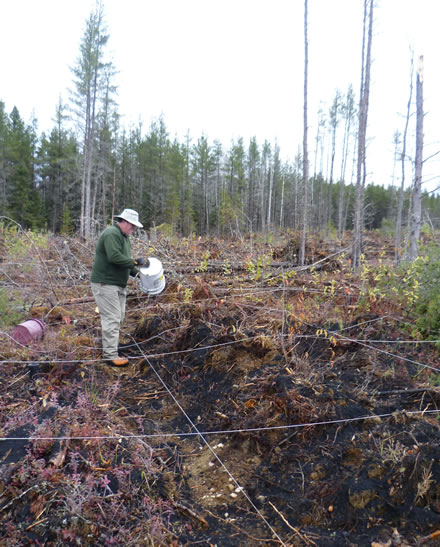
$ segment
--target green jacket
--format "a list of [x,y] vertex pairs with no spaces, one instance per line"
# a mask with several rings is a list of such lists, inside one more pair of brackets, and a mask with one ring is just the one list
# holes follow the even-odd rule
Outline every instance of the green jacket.
[[97,283],[101,283],[126,287],[129,275],[135,276],[138,272],[131,257],[131,246],[129,237],[125,236],[117,225],[112,225],[104,230],[98,241],[91,276],[91,281]]

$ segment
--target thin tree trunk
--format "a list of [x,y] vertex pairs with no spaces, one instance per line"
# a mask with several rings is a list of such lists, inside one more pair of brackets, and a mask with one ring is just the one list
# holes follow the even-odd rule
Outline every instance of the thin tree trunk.
[[421,195],[422,177],[423,155],[423,119],[424,115],[423,108],[423,55],[419,59],[419,65],[417,70],[416,89],[417,116],[416,127],[416,146],[415,169],[414,187],[413,196],[413,204],[411,218],[409,249],[409,260],[414,261],[418,255],[418,244],[421,226]]
[[334,168],[334,164],[336,145],[336,127],[334,127],[332,133],[332,147],[331,154],[330,173],[328,193],[327,214],[327,223],[326,230],[329,228],[332,222],[332,200],[333,184]]
[[301,197],[300,192],[302,188],[302,175],[298,174],[295,178],[295,190],[294,207],[295,207],[294,214],[294,226],[295,230],[299,230],[300,224],[300,211],[299,213],[300,205],[300,201]]
[[[324,125],[323,118],[323,113],[322,109],[319,109],[318,114],[317,132],[315,138],[314,163],[313,176],[311,186],[311,199],[310,199],[312,215],[311,214],[310,224],[312,227],[319,228],[319,216],[320,206],[319,193],[317,197],[316,195],[315,186],[317,178],[317,173],[318,153],[321,149],[320,140],[321,142],[321,129]],[[317,206],[315,212],[315,201]]]
[[[368,112],[371,58],[372,29],[373,25],[373,0],[364,0],[364,14],[363,35],[362,58],[361,84],[360,97],[359,120],[358,150],[357,167],[356,193],[354,227],[352,251],[352,266],[355,271],[359,268],[362,245],[363,213],[364,191],[366,176],[365,162],[366,154],[366,135]],[[370,4],[368,38],[366,56],[365,55],[365,39],[367,20],[367,11],[368,3]]]
[[280,230],[283,226],[284,216],[284,201],[285,181],[285,176],[283,173],[282,178],[282,189],[281,196],[280,215],[280,223],[279,221]]
[[87,146],[89,126],[89,98],[87,98],[86,114],[84,139],[83,152],[83,161],[81,183],[81,200],[80,223],[80,235],[85,238],[85,207],[86,185],[87,164],[88,160],[87,161],[88,151]]
[[301,241],[299,253],[299,264],[304,266],[305,260],[306,237],[307,225],[307,206],[308,198],[307,194],[308,180],[309,176],[307,139],[308,125],[307,115],[308,83],[308,0],[304,0],[304,5],[304,107],[303,112],[304,122],[303,145],[303,183],[302,202]]
[[340,94],[337,90],[333,104],[331,108],[329,117],[331,130],[331,143],[330,166],[330,171],[328,193],[327,209],[326,230],[327,231],[332,223],[333,211],[333,194],[334,170],[334,166],[336,150],[336,137],[338,122],[339,124],[338,118],[340,106]]
[[352,118],[353,114],[352,101],[352,97],[351,86],[347,94],[345,112],[345,122],[343,143],[339,191],[338,204],[338,238],[342,239],[344,232],[345,224],[343,223],[344,213],[345,178],[349,146]]
[[264,233],[266,229],[265,220],[265,194],[264,189],[267,170],[267,158],[260,174],[260,213],[261,231]]
[[270,227],[272,220],[271,216],[272,202],[273,179],[274,175],[274,168],[273,165],[270,169],[269,174],[269,193],[268,197],[267,218],[267,225],[270,229]]
[[115,214],[116,190],[116,165],[114,165],[113,174],[113,178],[112,197],[112,203],[111,214],[111,218],[112,220]]
[[413,90],[413,67],[414,65],[413,58],[411,58],[410,85],[410,92],[407,106],[407,110],[405,126],[402,141],[401,164],[402,175],[398,201],[396,224],[395,247],[395,257],[398,264],[400,262],[402,255],[402,221],[403,211],[404,195],[405,173],[406,149],[407,137]]

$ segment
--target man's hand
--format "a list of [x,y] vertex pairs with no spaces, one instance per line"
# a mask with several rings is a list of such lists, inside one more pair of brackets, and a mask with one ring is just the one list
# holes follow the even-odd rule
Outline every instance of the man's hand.
[[135,266],[142,266],[149,267],[149,262],[148,258],[139,257],[141,258],[136,258],[134,261]]

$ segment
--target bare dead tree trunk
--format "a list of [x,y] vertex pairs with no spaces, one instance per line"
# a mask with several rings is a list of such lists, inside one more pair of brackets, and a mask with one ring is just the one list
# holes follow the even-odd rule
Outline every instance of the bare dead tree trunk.
[[331,142],[330,165],[330,171],[327,200],[326,229],[327,232],[332,224],[333,216],[333,191],[334,169],[336,150],[336,140],[337,128],[339,124],[339,118],[341,105],[339,100],[341,99],[339,90],[337,90],[332,106],[330,109],[329,116],[331,132]]
[[347,162],[349,151],[350,136],[352,123],[354,114],[354,100],[352,88],[350,85],[347,93],[344,108],[345,124],[342,151],[341,169],[338,202],[338,238],[343,238],[345,223],[343,222],[344,218],[345,179]]
[[285,176],[283,173],[282,178],[282,189],[281,198],[280,213],[280,217],[279,224],[280,230],[283,226],[284,218],[284,202],[285,182]]
[[97,2],[96,9],[90,16],[87,22],[80,49],[80,54],[76,66],[72,69],[75,79],[74,103],[79,117],[84,124],[83,163],[81,185],[81,203],[80,232],[83,237],[89,237],[94,213],[92,209],[92,179],[95,157],[95,140],[99,95],[102,86],[101,74],[105,67],[109,67],[111,63],[103,64],[103,49],[109,37],[105,34],[103,18],[103,3]]
[[90,106],[89,97],[87,97],[87,105],[85,111],[85,122],[83,154],[83,161],[81,183],[81,201],[80,224],[80,235],[84,237],[85,235],[85,221],[86,213],[85,215],[86,207],[85,203],[86,189],[86,182],[88,159],[88,150],[86,144],[88,142],[89,122],[89,118]]
[[293,223],[295,230],[297,230],[299,226],[298,200],[299,200],[298,196],[299,192],[299,168],[298,170],[298,176],[296,176],[296,171],[295,169],[294,186],[294,208]]
[[273,184],[274,172],[274,168],[272,165],[269,172],[269,192],[268,197],[267,218],[267,225],[270,230],[270,226],[272,222],[271,212],[272,206],[272,200]]
[[264,191],[267,169],[267,158],[266,158],[260,171],[259,176],[260,200],[260,215],[261,231],[264,233],[266,230],[266,226],[265,222],[266,218],[265,213],[265,191]]
[[115,214],[116,190],[116,165],[115,163],[113,170],[113,176],[112,195],[112,201],[111,214],[111,218],[112,220]]
[[416,133],[416,145],[415,168],[414,186],[410,229],[409,252],[409,259],[412,261],[416,259],[418,255],[418,244],[421,226],[421,197],[423,154],[423,119],[424,115],[423,108],[423,56],[420,56],[418,61],[416,85],[416,98],[417,110]]
[[309,224],[313,228],[319,228],[321,204],[320,196],[321,176],[316,190],[315,186],[317,181],[317,175],[318,155],[321,154],[320,163],[320,173],[322,176],[322,165],[323,143],[323,137],[321,133],[321,130],[325,129],[325,121],[323,109],[321,107],[318,111],[318,115],[317,132],[315,138],[314,165],[313,174],[311,184],[311,194],[310,198],[311,208],[311,216]]
[[410,92],[407,107],[405,126],[402,139],[401,164],[402,175],[398,201],[396,223],[395,246],[395,257],[398,264],[400,262],[402,255],[402,221],[403,211],[404,195],[405,173],[406,147],[408,129],[413,91],[413,74],[414,62],[412,56],[411,60],[410,81]]
[[[360,94],[359,119],[358,149],[356,191],[355,206],[354,228],[352,250],[352,266],[355,271],[359,268],[362,245],[363,213],[364,193],[366,174],[365,164],[366,154],[366,134],[368,113],[370,77],[371,57],[372,31],[373,27],[373,0],[364,0],[363,38],[362,53],[361,83]],[[367,20],[368,3],[370,7],[368,18],[369,22],[368,33],[368,40],[365,56],[365,39]]]
[[85,198],[85,212],[84,235],[87,239],[90,236],[91,232],[92,217],[94,213],[92,209],[92,197],[91,193],[92,177],[92,169],[94,161],[94,141],[95,135],[96,103],[96,90],[93,95],[92,107],[91,130],[89,136],[87,145],[88,151],[88,162],[86,174],[85,191],[86,191]]
[[303,147],[303,181],[302,204],[302,218],[301,227],[302,231],[300,248],[299,253],[299,264],[304,266],[305,260],[306,232],[307,228],[307,204],[308,198],[307,194],[308,178],[308,159],[307,136],[308,127],[307,120],[307,106],[308,72],[308,0],[304,0],[304,5],[304,106],[303,110],[304,122]]

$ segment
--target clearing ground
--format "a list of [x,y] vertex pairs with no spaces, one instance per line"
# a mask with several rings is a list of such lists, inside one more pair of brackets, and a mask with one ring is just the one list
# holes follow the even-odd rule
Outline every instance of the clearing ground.
[[[5,232],[1,249],[0,277],[5,314],[20,320],[39,317],[47,326],[43,339],[20,345],[12,340],[13,325],[3,327],[0,370],[0,545],[244,545],[393,546],[435,545],[440,533],[440,477],[438,353],[432,344],[416,343],[411,339],[410,313],[393,294],[365,295],[366,278],[352,274],[344,249],[348,243],[312,239],[307,250],[307,268],[297,267],[298,244],[294,233],[275,238],[134,240],[134,254],[156,256],[163,262],[167,281],[165,292],[153,298],[142,292],[137,282],[132,280],[120,351],[129,357],[129,367],[117,370],[100,361],[100,326],[88,282],[95,244],[72,238]],[[391,256],[386,241],[369,236],[365,259],[371,267]]]

